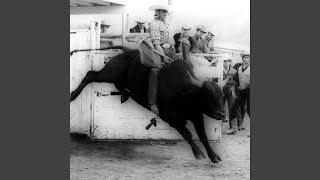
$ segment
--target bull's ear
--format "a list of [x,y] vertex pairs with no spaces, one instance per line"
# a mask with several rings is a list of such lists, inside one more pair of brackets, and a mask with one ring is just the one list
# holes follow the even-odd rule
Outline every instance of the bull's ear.
[[189,71],[187,71],[189,80],[192,82],[190,83],[200,88],[204,87],[203,86],[203,82],[196,79],[192,77],[192,76]]

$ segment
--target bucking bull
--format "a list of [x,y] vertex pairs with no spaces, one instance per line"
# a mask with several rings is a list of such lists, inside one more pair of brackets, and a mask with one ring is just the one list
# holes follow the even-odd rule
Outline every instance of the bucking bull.
[[[204,154],[192,139],[192,135],[189,130],[185,127],[187,119],[193,123],[197,133],[206,150],[208,155],[212,162],[217,163],[222,159],[211,149],[206,135],[204,126],[203,113],[212,118],[219,120],[225,119],[225,112],[223,104],[223,92],[217,83],[205,81],[205,82],[200,81],[195,77],[190,63],[183,59],[179,59],[163,67],[160,72],[159,76],[158,105],[160,114],[160,118],[167,122],[170,126],[175,128],[191,146],[194,156],[198,159],[205,158]],[[131,50],[127,48],[119,46],[117,47],[111,47],[103,49],[113,49],[115,48],[124,50],[124,52],[111,58],[106,64],[102,70],[98,71],[89,71],[80,84],[71,94],[70,101],[73,101],[80,93],[86,85],[92,82],[103,82],[114,83],[117,89],[122,93],[121,98],[122,103],[126,101],[129,96],[141,105],[149,110],[147,93],[148,91],[148,76],[151,69],[141,63],[139,50]],[[185,46],[184,49],[191,50]]]

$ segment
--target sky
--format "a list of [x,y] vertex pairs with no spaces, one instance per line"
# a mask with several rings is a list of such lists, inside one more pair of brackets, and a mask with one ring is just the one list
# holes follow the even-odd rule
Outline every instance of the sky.
[[[177,32],[179,32],[182,24],[189,24],[192,28],[190,33],[192,36],[195,32],[195,27],[201,24],[205,25],[208,29],[213,29],[215,36],[215,41],[222,45],[245,48],[246,49],[250,48],[250,0],[172,0],[173,12],[171,19],[171,27],[172,35]],[[149,7],[154,4],[156,0],[130,0],[126,6],[126,11],[130,14],[129,23],[129,29],[135,25],[135,19],[138,17],[142,17],[149,21],[153,19],[154,12],[149,11]],[[107,20],[112,26],[109,32],[112,33],[121,33],[122,21],[120,14],[112,15],[103,15],[71,15],[70,18],[71,27],[74,27],[82,23],[83,24],[92,20]]]

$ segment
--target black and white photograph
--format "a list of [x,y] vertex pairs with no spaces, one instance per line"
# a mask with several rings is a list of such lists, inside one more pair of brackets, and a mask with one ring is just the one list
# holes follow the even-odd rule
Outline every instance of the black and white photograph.
[[250,51],[250,0],[70,0],[70,180],[96,179],[109,180],[212,180],[250,180]]

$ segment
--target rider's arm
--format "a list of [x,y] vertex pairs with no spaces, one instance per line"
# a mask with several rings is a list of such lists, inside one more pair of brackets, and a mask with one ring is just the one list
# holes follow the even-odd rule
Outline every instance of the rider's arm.
[[163,56],[165,56],[164,52],[162,48],[159,44],[155,44],[154,46],[156,50],[160,52]]

